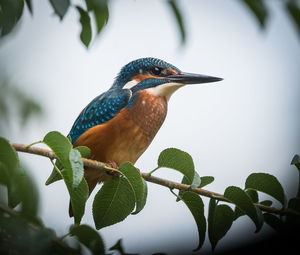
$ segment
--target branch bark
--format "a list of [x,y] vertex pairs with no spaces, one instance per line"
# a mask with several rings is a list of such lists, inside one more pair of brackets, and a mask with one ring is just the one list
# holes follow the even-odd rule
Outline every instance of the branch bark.
[[[180,190],[185,191],[189,190],[190,186],[188,185],[179,183],[153,176],[148,173],[141,173],[142,177],[147,181],[150,182],[167,187],[171,189],[176,189]],[[36,147],[29,147],[23,144],[12,143],[11,145],[16,149],[16,151],[28,153],[43,156],[52,159],[56,159],[56,156],[53,151]],[[280,215],[291,214],[300,217],[299,213],[295,211],[287,209],[278,209],[274,207],[267,206],[257,203],[253,204],[263,211]],[[221,194],[204,189],[200,188],[193,188],[192,191],[202,196],[210,198],[215,198],[221,201],[226,201],[224,202],[232,203],[228,200]],[[84,166],[86,166],[101,170],[106,171],[107,164],[94,160],[83,158],[82,159]]]

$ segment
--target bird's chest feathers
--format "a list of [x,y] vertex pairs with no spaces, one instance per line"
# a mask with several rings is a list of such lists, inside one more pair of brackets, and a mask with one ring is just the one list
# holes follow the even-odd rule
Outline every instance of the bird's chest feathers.
[[141,91],[136,98],[133,105],[128,108],[129,115],[134,124],[140,129],[139,131],[148,139],[152,140],[164,121],[167,113],[167,101],[165,97],[156,96],[146,91]]

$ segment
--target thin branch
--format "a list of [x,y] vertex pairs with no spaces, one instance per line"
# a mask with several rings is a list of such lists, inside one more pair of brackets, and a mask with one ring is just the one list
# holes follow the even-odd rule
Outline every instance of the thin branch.
[[[148,173],[141,173],[142,177],[147,181],[163,186],[167,187],[170,189],[176,189],[184,191],[190,190],[190,185],[175,182],[157,177],[153,176]],[[47,157],[51,159],[56,159],[55,153],[49,150],[35,147],[29,147],[23,144],[19,144],[13,143],[12,146],[18,151]],[[266,212],[273,213],[281,215],[292,214],[296,216],[300,217],[299,213],[293,210],[287,209],[279,209],[272,207],[263,205],[258,203],[253,204],[262,210]],[[221,194],[200,188],[195,188],[191,190],[200,195],[210,198],[215,198],[221,201],[232,203]],[[87,158],[82,158],[84,165],[90,167],[104,171],[107,170],[107,164],[95,160],[85,159]],[[116,170],[118,169],[113,169]]]

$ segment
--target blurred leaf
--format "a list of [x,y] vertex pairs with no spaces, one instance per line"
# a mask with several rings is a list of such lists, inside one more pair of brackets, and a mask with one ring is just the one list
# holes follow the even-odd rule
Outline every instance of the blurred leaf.
[[290,16],[290,17],[294,24],[296,29],[297,29],[299,37],[300,35],[300,13],[299,2],[290,0],[291,1],[286,2],[286,8]]
[[97,33],[98,35],[106,24],[107,24],[109,17],[108,0],[85,0],[87,5],[88,11],[93,11],[96,22],[97,29]]
[[70,5],[70,0],[50,0],[50,2],[55,12],[60,18],[60,20],[62,20],[66,13]]
[[186,182],[187,180],[188,184],[192,184],[195,174],[194,165],[192,157],[187,153],[178,149],[174,148],[170,148],[163,150],[160,154],[158,160],[158,167],[163,167],[170,168],[176,170],[180,172],[186,177]]
[[284,206],[286,202],[284,191],[281,185],[277,179],[277,178],[272,175],[264,173],[253,173],[248,176],[248,177],[245,184],[245,188],[248,189],[254,189],[265,193],[275,198],[276,199]]
[[122,243],[122,239],[119,239],[116,244],[112,246],[109,250],[113,251],[114,250],[118,251],[120,255],[137,255],[139,254],[125,253]]
[[124,162],[126,163],[121,164],[118,169],[124,176],[127,180],[131,187],[135,197],[136,205],[136,210],[131,214],[136,214],[142,210],[145,204],[147,195],[144,185],[144,182],[142,177],[139,171],[129,162]]
[[[296,197],[289,200],[288,204],[288,208],[293,210],[299,213],[300,213],[300,198]],[[287,222],[293,226],[293,225],[296,226],[300,224],[300,218],[299,216],[295,216],[290,214],[287,214]]]
[[265,23],[268,16],[268,10],[266,6],[264,1],[260,0],[241,0],[242,3],[247,7],[249,11],[251,11],[254,16],[259,24],[260,24],[261,28],[263,28],[265,27]]
[[180,8],[178,8],[176,0],[168,0],[168,4],[177,22],[178,28],[180,32],[181,38],[181,44],[184,44],[186,40],[185,25],[184,26],[183,16],[182,16]]
[[1,0],[0,3],[0,38],[10,33],[14,27],[15,27],[19,20],[22,15],[24,7],[24,1],[22,0]]
[[106,181],[96,195],[93,202],[93,216],[96,228],[99,229],[104,227],[109,226],[122,221],[133,211],[135,204],[135,197],[132,188],[126,179],[121,177],[116,178],[112,178]]
[[281,231],[283,227],[283,222],[276,216],[272,214],[268,213],[264,213],[263,215],[264,217],[264,221],[271,227],[275,230],[277,231]]
[[15,150],[5,138],[0,137],[0,161],[7,169],[8,170],[13,172],[16,168],[19,162],[18,157],[18,156]]
[[92,38],[92,34],[91,23],[90,18],[88,12],[82,9],[81,7],[77,6],[76,7],[80,15],[80,22],[82,27],[80,35],[80,38],[84,45],[88,48],[88,47],[90,43]]
[[16,216],[12,216],[8,217],[0,215],[1,237],[0,241],[1,245],[1,254],[17,254],[32,255],[30,254],[41,255],[48,254],[54,244],[53,240],[56,238],[53,230],[46,228],[39,228],[31,224],[23,218]]
[[25,2],[27,6],[27,8],[28,8],[31,15],[33,14],[32,4],[31,0],[25,0]]
[[104,243],[99,233],[88,225],[72,225],[70,229],[70,234],[77,237],[78,240],[83,244],[90,250],[92,254],[96,255],[105,254],[105,248]]
[[214,250],[218,242],[221,238],[223,238],[230,228],[233,222],[234,218],[234,213],[232,209],[228,206],[223,204],[218,206],[215,199],[210,199],[209,207],[208,222],[208,234],[209,238],[212,248],[212,250]]
[[255,224],[256,226],[256,232],[257,232],[261,229],[263,222],[263,218],[260,209],[253,205],[253,203],[250,197],[246,192],[239,188],[234,186],[227,187],[224,193],[224,197],[231,201],[233,203],[244,213],[250,217]]
[[214,177],[210,176],[204,176],[200,177],[200,185],[197,187],[202,188],[207,185],[213,182],[214,181]]
[[293,158],[291,162],[291,165],[295,165],[300,172],[300,159],[299,155],[296,154]]
[[187,206],[192,214],[197,225],[199,238],[199,243],[198,247],[193,251],[195,251],[199,250],[202,246],[204,242],[205,238],[206,228],[206,220],[204,214],[204,205],[202,200],[200,196],[193,192],[187,191],[186,192],[185,191],[181,197],[183,201]]
[[69,159],[72,166],[73,177],[72,188],[75,189],[77,188],[82,179],[84,175],[84,172],[83,163],[81,159],[81,155],[79,151],[75,149],[71,149],[70,153],[69,154]]

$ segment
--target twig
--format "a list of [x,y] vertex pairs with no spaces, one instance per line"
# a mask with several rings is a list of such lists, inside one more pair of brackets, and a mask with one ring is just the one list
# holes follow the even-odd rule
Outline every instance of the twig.
[[[148,173],[141,173],[142,177],[147,181],[170,188],[168,189],[176,189],[186,191],[190,189],[190,186],[185,184],[175,182],[157,177],[153,176]],[[45,149],[34,147],[29,147],[23,144],[19,144],[13,143],[12,146],[18,151],[38,155],[50,158],[52,160],[56,158],[54,152]],[[279,209],[272,207],[263,205],[258,203],[253,204],[262,210],[266,212],[273,213],[281,215],[291,214],[300,217],[299,213],[293,210],[287,209]],[[211,198],[215,198],[218,200],[230,203],[232,202],[227,199],[221,194],[200,188],[195,188],[191,190],[200,195]],[[90,167],[104,171],[107,170],[107,164],[95,160],[85,159],[87,158],[82,158],[84,165]]]

